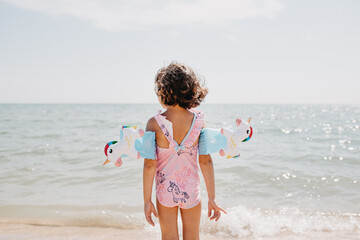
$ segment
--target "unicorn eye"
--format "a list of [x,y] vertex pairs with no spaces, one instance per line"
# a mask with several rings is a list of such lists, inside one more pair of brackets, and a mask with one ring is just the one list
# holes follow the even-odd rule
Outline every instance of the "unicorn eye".
[[249,130],[247,130],[247,134],[249,134]]
[[112,149],[111,150],[110,148],[109,153],[112,153]]

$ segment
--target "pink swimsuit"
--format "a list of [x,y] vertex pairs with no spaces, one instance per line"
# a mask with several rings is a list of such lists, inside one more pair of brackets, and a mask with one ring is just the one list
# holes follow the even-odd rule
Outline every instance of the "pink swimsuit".
[[173,139],[173,132],[172,123],[159,113],[154,116],[161,129],[169,142],[169,148],[161,148],[156,145],[157,157],[156,188],[156,195],[158,200],[163,206],[170,207],[178,206],[181,208],[188,209],[196,206],[200,201],[201,194],[200,187],[199,169],[197,164],[198,144],[194,145],[200,134],[204,120],[204,116],[202,112],[192,109],[189,111],[193,112],[194,116],[190,129],[180,145]]

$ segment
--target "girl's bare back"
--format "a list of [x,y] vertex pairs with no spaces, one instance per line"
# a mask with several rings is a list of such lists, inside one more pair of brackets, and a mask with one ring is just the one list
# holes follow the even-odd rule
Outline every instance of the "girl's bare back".
[[[185,110],[180,112],[176,112],[167,110],[162,115],[166,117],[166,119],[172,122],[173,130],[173,137],[176,142],[180,145],[180,144],[183,140],[189,131],[190,130],[193,119],[194,116],[192,112]],[[169,147],[169,143],[167,139],[158,126],[157,129],[155,133],[156,135],[156,142],[159,147],[163,148],[167,148]]]

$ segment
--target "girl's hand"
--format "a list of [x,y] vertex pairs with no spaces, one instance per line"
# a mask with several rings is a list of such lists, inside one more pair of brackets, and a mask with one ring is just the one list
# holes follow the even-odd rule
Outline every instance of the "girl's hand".
[[[209,199],[208,204],[208,217],[210,217],[210,221],[211,220],[215,219],[217,222],[221,215],[221,211],[227,214],[227,212],[218,206],[214,199],[213,200]],[[211,212],[214,211],[213,213]]]
[[148,201],[144,203],[144,209],[145,217],[148,223],[152,225],[152,226],[156,226],[155,225],[151,217],[151,213],[153,213],[155,217],[158,217],[158,214],[155,208],[155,207],[151,201]]

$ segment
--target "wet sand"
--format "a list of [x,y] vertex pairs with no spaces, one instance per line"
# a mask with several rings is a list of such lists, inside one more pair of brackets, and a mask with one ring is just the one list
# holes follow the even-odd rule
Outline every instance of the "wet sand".
[[[7,223],[0,223],[0,240],[105,240],[114,239],[125,240],[129,239],[134,240],[140,240],[144,239],[151,240],[156,240],[161,239],[160,233],[152,232],[145,229],[126,229],[102,227],[88,227],[66,226],[53,226],[29,224]],[[212,240],[219,239],[229,240],[242,239],[254,239],[273,240],[278,239],[282,240],[289,239],[299,240],[314,239],[325,239],[329,240],[336,239],[359,239],[360,237],[357,232],[339,232],[335,233],[323,232],[315,232],[302,235],[285,232],[276,236],[256,238],[256,237],[247,238],[239,237],[226,237],[219,234],[213,235],[215,236],[201,234],[200,239]]]

